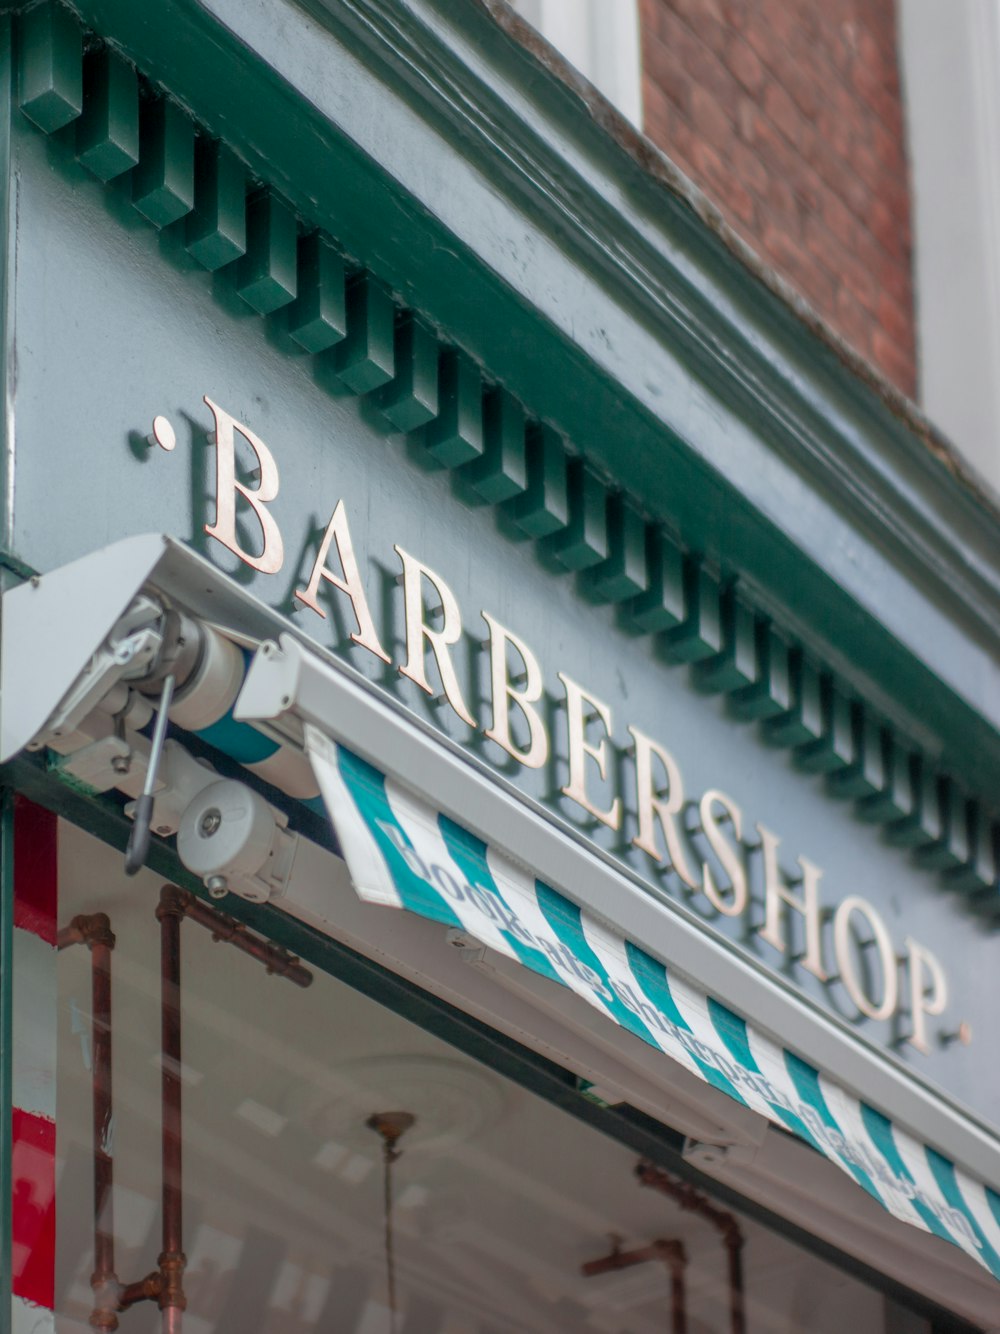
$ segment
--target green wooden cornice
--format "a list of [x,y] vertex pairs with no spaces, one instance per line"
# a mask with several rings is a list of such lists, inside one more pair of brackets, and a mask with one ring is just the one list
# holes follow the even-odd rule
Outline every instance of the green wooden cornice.
[[278,0],[261,7],[234,0],[75,0],[82,30],[51,5],[19,7],[20,105],[43,130],[67,134],[89,98],[75,141],[76,155],[104,179],[132,170],[133,203],[155,226],[183,225],[189,251],[208,267],[239,264],[238,291],[263,315],[283,308],[304,347],[333,356],[339,381],[372,401],[391,430],[417,432],[432,461],[459,472],[473,499],[539,541],[540,577],[574,574],[579,595],[616,606],[634,633],[655,634],[665,662],[690,662],[698,687],[727,695],[734,717],[756,722],[805,769],[826,774],[829,789],[968,892],[986,915],[998,913],[995,802],[1000,765],[1000,520],[993,502],[904,407],[870,383],[765,280],[653,149],[502,29],[481,0]]

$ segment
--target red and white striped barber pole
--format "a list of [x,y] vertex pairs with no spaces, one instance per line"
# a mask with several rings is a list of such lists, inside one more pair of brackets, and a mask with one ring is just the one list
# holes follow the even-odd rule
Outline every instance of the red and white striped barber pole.
[[51,813],[18,797],[14,817],[13,1074],[12,1177],[12,1334],[46,1334],[54,1329],[56,1071],[57,1003],[56,968],[57,877],[57,817]]

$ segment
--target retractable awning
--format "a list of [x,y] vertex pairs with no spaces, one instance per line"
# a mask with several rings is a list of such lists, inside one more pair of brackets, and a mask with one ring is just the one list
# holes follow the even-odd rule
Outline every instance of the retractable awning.
[[[1000,1279],[1000,1143],[960,1107],[865,1043],[779,978],[716,937],[682,909],[651,894],[630,872],[413,715],[355,670],[287,631],[287,622],[181,544],[153,535],[119,543],[4,594],[0,720],[3,759],[47,742],[53,711],[72,719],[99,704],[100,680],[112,680],[124,661],[115,626],[136,635],[133,620],[163,597],[231,645],[227,669],[184,698],[173,724],[191,730],[315,809],[320,792],[359,897],[454,927],[575,996],[650,1048],[650,1061],[668,1061],[809,1145],[862,1187],[895,1218],[951,1242]],[[108,760],[119,740],[105,717],[95,730],[60,735],[62,748]],[[214,777],[192,760],[168,778],[175,829],[186,799]],[[138,788],[150,743],[138,732],[131,736],[134,769],[126,782]],[[295,884],[283,886],[276,906],[294,910]]]
[[506,851],[488,844],[307,722],[304,740],[357,893],[368,902],[403,908],[462,931],[544,977],[565,986],[627,1030],[724,1093],[804,1140],[852,1178],[896,1217],[956,1244],[1000,1279],[1000,1197],[794,1053],[782,1047],[734,1011],[541,880]]

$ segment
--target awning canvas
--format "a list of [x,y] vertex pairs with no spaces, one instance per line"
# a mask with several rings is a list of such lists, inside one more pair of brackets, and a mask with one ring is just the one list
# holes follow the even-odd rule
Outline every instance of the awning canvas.
[[454,928],[571,991],[616,1023],[709,1084],[807,1143],[850,1176],[896,1218],[954,1243],[1000,1279],[1000,1196],[894,1123],[686,978],[537,878],[506,849],[491,846],[308,722],[304,741],[357,892],[364,901],[407,910]]

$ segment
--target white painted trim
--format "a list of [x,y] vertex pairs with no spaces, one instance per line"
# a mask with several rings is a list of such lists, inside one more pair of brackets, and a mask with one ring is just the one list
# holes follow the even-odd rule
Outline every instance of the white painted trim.
[[57,1015],[56,948],[30,931],[16,928],[13,933],[13,961],[12,978],[14,1026],[12,1048],[13,1104],[18,1110],[56,1120],[56,1073]]
[[901,68],[908,125],[913,193],[914,254],[920,395],[925,410],[994,486],[1000,486],[1000,14],[994,0],[964,0],[959,4],[943,4],[938,0],[898,0]]
[[11,1334],[53,1334],[55,1317],[52,1311],[27,1301],[17,1296],[13,1296],[11,1308]]
[[512,0],[513,7],[545,37],[562,55],[586,77],[636,126],[642,126],[641,57],[638,0]]

